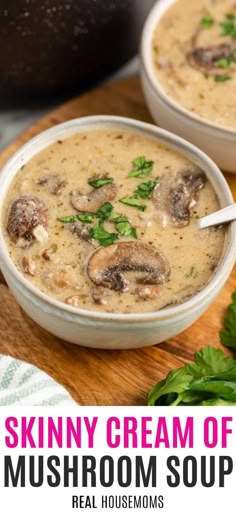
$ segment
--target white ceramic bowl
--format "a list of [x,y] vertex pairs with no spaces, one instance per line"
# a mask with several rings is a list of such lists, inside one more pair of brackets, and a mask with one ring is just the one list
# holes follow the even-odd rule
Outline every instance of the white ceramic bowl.
[[48,296],[32,285],[16,268],[9,255],[2,233],[2,219],[4,198],[14,177],[22,166],[36,154],[57,140],[65,138],[76,132],[101,128],[115,128],[121,130],[129,130],[155,139],[182,153],[196,164],[203,168],[213,185],[222,207],[232,203],[232,196],[228,186],[223,176],[217,167],[206,155],[191,144],[172,134],[151,125],[139,121],[116,117],[102,116],[95,116],[72,120],[54,127],[42,133],[30,141],[18,151],[7,163],[1,173],[0,212],[0,266],[10,288],[21,306],[27,314],[41,326],[55,335],[65,340],[89,347],[110,349],[119,348],[119,349],[140,347],[156,344],[168,339],[179,333],[194,322],[210,304],[223,286],[229,275],[234,264],[236,247],[236,227],[234,223],[229,226],[223,257],[213,278],[203,290],[186,302],[178,306],[161,310],[157,312],[137,314],[111,314],[74,308]]
[[158,80],[155,69],[152,57],[152,40],[154,31],[163,14],[176,0],[158,0],[148,17],[144,26],[141,45],[141,74],[144,93],[147,104],[155,122],[162,127],[171,131],[185,138],[206,152],[223,170],[236,173],[236,130],[215,123],[201,117],[188,110],[179,104],[167,94]]

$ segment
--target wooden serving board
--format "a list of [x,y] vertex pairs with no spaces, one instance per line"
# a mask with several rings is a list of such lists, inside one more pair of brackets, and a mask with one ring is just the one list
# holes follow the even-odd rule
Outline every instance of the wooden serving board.
[[[156,346],[131,351],[110,351],[94,350],[72,345],[53,336],[36,325],[20,308],[0,275],[0,354],[7,354],[29,362],[42,369],[67,388],[77,402],[84,405],[145,405],[147,394],[153,384],[165,376],[170,369],[181,366],[188,361],[192,361],[194,352],[207,345],[220,346],[218,333],[222,323],[222,319],[236,285],[236,270],[235,268],[229,280],[216,300],[206,312],[192,327],[169,341]],[[72,100],[50,113],[25,132],[0,154],[0,167],[24,143],[38,133],[55,124],[77,117],[98,114],[112,114],[150,121],[150,116],[145,106],[139,79],[135,77],[115,84],[108,85]],[[236,197],[236,176],[226,175],[227,179]]]

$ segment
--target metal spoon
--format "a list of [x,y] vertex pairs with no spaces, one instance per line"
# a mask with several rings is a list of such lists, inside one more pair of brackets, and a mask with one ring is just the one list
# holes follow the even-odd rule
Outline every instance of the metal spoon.
[[236,220],[236,203],[233,204],[228,206],[218,211],[201,218],[198,221],[198,228],[202,229],[205,228],[212,226],[226,223],[231,221]]

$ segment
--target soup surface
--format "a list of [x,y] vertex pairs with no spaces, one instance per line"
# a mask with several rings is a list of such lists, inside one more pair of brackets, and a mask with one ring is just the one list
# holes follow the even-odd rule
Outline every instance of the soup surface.
[[10,188],[5,201],[4,227],[5,237],[10,255],[17,268],[34,285],[52,297],[75,307],[118,313],[154,311],[173,304],[181,303],[203,288],[209,281],[220,260],[224,244],[225,232],[222,228],[197,230],[196,219],[219,209],[219,203],[214,191],[203,171],[176,152],[145,136],[120,130],[101,129],[76,134],[62,141],[58,141],[35,156],[20,170]]
[[236,4],[234,0],[200,0],[196,1],[182,0],[177,0],[163,15],[155,30],[153,40],[153,59],[158,79],[166,92],[180,104],[189,110],[203,117],[221,125],[236,129]]

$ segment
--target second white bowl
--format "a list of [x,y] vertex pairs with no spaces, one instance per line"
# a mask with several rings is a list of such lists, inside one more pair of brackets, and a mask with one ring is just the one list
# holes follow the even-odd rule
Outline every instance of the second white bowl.
[[217,164],[221,168],[226,171],[236,173],[236,131],[203,118],[191,112],[179,104],[173,99],[167,95],[157,78],[152,57],[152,42],[153,34],[159,21],[164,13],[176,0],[159,0],[150,13],[147,19],[143,30],[141,48],[141,74],[144,94],[147,104],[155,122],[162,127],[171,131],[181,136],[196,145],[209,155]]

